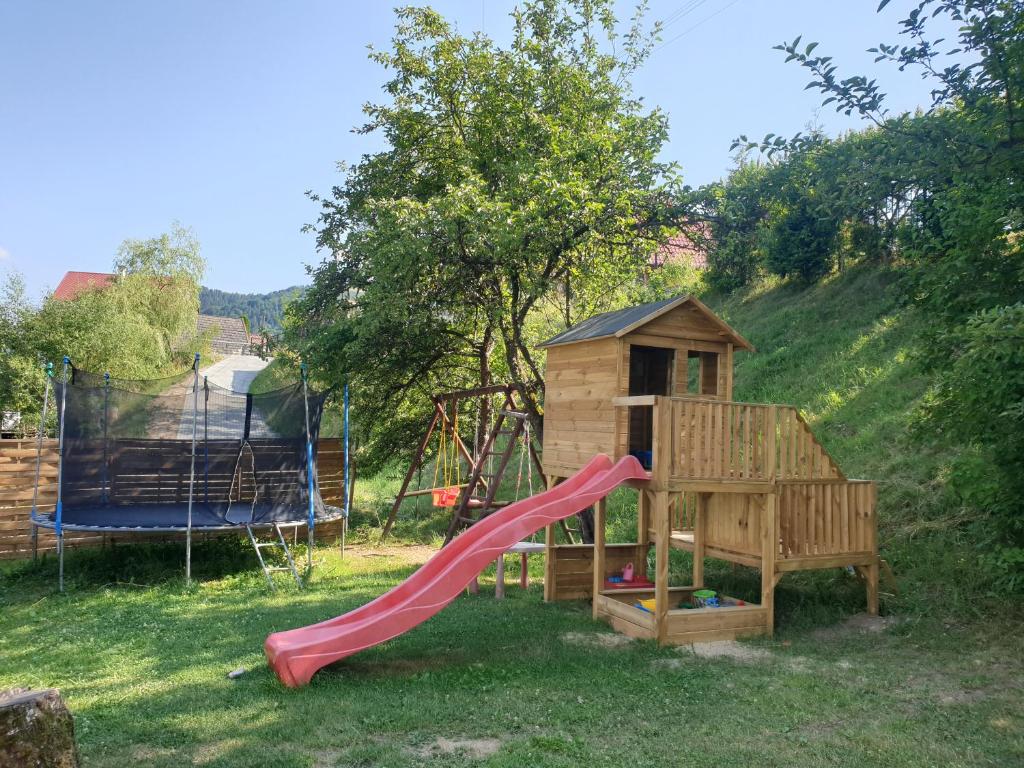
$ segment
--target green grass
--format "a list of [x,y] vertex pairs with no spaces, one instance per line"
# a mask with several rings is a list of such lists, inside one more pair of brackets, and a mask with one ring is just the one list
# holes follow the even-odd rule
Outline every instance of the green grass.
[[261,394],[294,385],[299,380],[297,371],[279,358],[275,358],[265,367],[257,373],[249,388],[249,392],[253,394]]
[[[74,712],[85,766],[180,766],[410,766],[426,764],[507,766],[820,765],[952,766],[1017,764],[1024,756],[1024,656],[1017,625],[996,614],[984,630],[938,611],[871,635],[835,631],[833,622],[861,598],[856,580],[838,577],[831,609],[806,610],[800,590],[780,590],[780,630],[774,640],[742,645],[765,655],[757,660],[704,659],[642,641],[605,649],[598,640],[619,637],[590,619],[587,603],[544,604],[538,586],[524,592],[511,585],[504,603],[492,599],[487,576],[480,596],[463,595],[424,626],[321,672],[307,689],[284,690],[266,666],[260,649],[267,632],[317,621],[358,606],[404,578],[415,566],[397,550],[382,558],[318,548],[315,577],[301,593],[284,583],[272,594],[252,566],[248,547],[220,542],[196,546],[195,564],[202,581],[188,590],[180,580],[181,547],[170,545],[72,553],[68,560],[69,591],[53,594],[54,561],[6,567],[0,585],[0,685],[58,686]],[[494,753],[476,758],[465,752],[430,753],[438,739],[479,740]],[[235,682],[225,676],[238,666],[250,670]],[[510,580],[518,569],[510,557]]]

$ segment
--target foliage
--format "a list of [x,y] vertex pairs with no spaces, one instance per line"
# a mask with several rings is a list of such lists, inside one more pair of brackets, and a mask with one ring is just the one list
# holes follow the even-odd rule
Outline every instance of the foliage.
[[253,329],[268,329],[272,332],[279,332],[282,328],[285,309],[288,303],[302,294],[304,288],[297,286],[262,294],[253,294],[235,293],[204,287],[200,288],[200,312],[220,317],[247,317]]
[[631,93],[628,80],[650,52],[650,39],[641,32],[639,15],[621,37],[609,0],[531,0],[514,13],[514,39],[506,49],[484,36],[462,37],[435,11],[401,8],[391,51],[373,51],[372,58],[394,74],[384,87],[387,102],[367,105],[364,132],[382,134],[387,147],[364,157],[324,199],[317,229],[318,245],[334,255],[314,272],[311,291],[290,307],[288,337],[293,350],[335,379],[356,382],[361,394],[361,423],[375,456],[384,457],[409,448],[422,426],[427,392],[511,379],[528,385],[527,408],[539,425],[542,365],[529,332],[538,316],[557,311],[563,328],[616,300],[615,292],[634,281],[673,218],[669,204],[674,168],[656,159],[666,137],[666,117],[658,110],[647,111]]
[[[777,47],[813,74],[808,88],[818,89],[839,112],[862,115],[874,127],[829,141],[814,132],[787,138],[770,134],[758,143],[741,136],[733,146],[765,153],[768,177],[776,180],[756,187],[758,203],[744,227],[768,231],[768,239],[749,238],[738,257],[728,251],[734,241],[726,237],[719,246],[727,258],[712,257],[712,282],[730,287],[748,282],[755,271],[730,269],[733,263],[762,266],[781,274],[816,280],[857,260],[896,263],[903,269],[902,298],[925,311],[917,357],[933,379],[933,391],[922,406],[922,440],[956,441],[967,449],[963,460],[952,467],[952,484],[963,502],[994,516],[996,536],[985,539],[1001,553],[1006,585],[1024,586],[1019,553],[1024,544],[1019,485],[1024,447],[1013,431],[1020,400],[1019,382],[1009,350],[1019,333],[1017,307],[1024,292],[1024,250],[1021,246],[1024,194],[1019,181],[1024,175],[1024,6],[1011,0],[920,0],[899,24],[907,44],[881,44],[870,50],[902,70],[916,70],[933,85],[931,108],[918,114],[889,114],[880,84],[861,75],[842,77],[831,57],[816,54],[817,43],[802,45],[800,37]],[[933,39],[929,28],[938,15],[958,26],[956,41]],[[997,463],[999,482],[992,484],[991,473],[978,472],[970,456]]]
[[22,416],[22,427],[28,429],[35,428],[39,407],[39,398],[44,385],[42,361],[32,348],[27,338],[26,327],[33,317],[34,311],[26,296],[24,282],[19,274],[13,272],[6,275],[0,294],[0,410],[19,412]]
[[190,232],[176,224],[171,234],[143,241],[127,240],[121,245],[114,265],[119,274],[113,284],[84,291],[72,300],[45,299],[41,307],[33,307],[25,298],[19,276],[8,277],[0,323],[0,346],[7,352],[0,364],[0,406],[23,411],[23,418],[33,424],[41,408],[42,366],[46,360],[58,364],[66,354],[81,369],[109,372],[117,378],[137,379],[161,377],[191,366],[193,351],[207,341],[196,337],[196,314],[198,306],[198,288],[203,263],[198,243]]

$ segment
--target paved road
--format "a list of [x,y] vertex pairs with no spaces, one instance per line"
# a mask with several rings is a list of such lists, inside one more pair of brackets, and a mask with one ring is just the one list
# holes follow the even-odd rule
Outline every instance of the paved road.
[[[230,355],[199,371],[200,387],[205,376],[210,384],[241,394],[246,393],[259,372],[271,362],[249,355]],[[219,392],[211,394],[209,417],[206,421],[206,435],[211,439],[239,439],[244,432],[245,406],[243,397],[226,396]],[[178,432],[178,439],[191,439],[193,402],[191,392],[184,398],[181,421]],[[254,436],[271,432],[259,412],[251,414],[250,429]],[[202,439],[204,427],[203,415],[201,411],[198,426],[200,439]],[[202,392],[200,398],[200,408],[202,412]]]
[[200,381],[205,376],[211,384],[237,392],[242,393],[248,392],[249,387],[259,372],[269,364],[270,360],[261,360],[258,356],[248,355],[229,355],[212,365],[200,370]]

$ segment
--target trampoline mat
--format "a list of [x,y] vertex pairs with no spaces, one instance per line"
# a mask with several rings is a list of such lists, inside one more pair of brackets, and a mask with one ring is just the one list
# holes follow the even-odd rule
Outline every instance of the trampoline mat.
[[[62,526],[68,529],[96,530],[113,529],[124,529],[158,531],[175,531],[186,530],[188,526],[188,504],[149,504],[128,506],[100,506],[93,508],[63,509]],[[247,524],[262,526],[276,524],[300,524],[306,522],[309,514],[306,508],[284,507],[268,503],[256,504],[254,508],[249,504],[235,504],[225,514],[223,505],[215,506],[200,503],[192,505],[192,530],[226,529],[242,527]],[[335,520],[342,512],[332,507],[325,507],[317,511],[315,521]],[[55,527],[55,512],[35,517],[36,523],[49,527]]]

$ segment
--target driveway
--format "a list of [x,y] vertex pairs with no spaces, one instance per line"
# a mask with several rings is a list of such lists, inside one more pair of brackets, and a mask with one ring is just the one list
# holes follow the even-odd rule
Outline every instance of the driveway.
[[[245,414],[245,401],[236,395],[246,393],[259,372],[269,364],[270,360],[263,360],[253,355],[230,355],[199,371],[200,387],[205,376],[210,384],[237,394],[232,396],[216,390],[211,391],[209,403],[204,403],[202,392],[200,396],[200,412],[198,416],[198,438],[202,439],[204,432],[209,439],[239,439],[244,432]],[[178,434],[178,439],[192,439],[192,396],[190,392],[185,398]],[[250,428],[252,436],[272,436],[273,432],[257,410],[250,415]],[[205,404],[207,410],[204,417],[203,408]]]
[[259,372],[269,364],[270,360],[263,360],[253,355],[229,355],[214,364],[200,370],[200,381],[205,376],[211,384],[240,393],[248,392],[249,387]]

